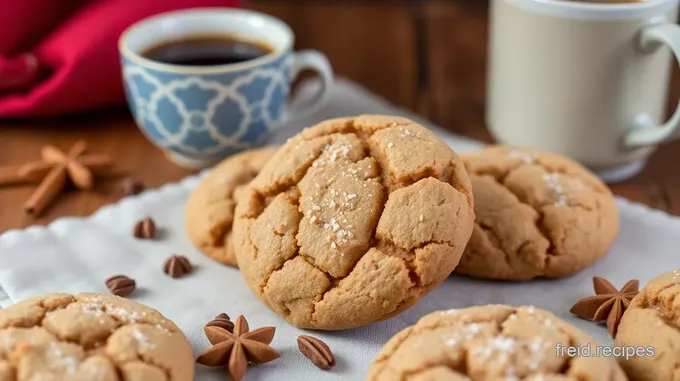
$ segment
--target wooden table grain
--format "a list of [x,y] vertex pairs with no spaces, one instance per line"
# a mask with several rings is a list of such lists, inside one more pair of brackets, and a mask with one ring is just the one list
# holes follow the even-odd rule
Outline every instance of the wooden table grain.
[[[149,189],[170,183],[196,172],[181,168],[172,163],[140,133],[126,110],[119,110],[76,117],[28,122],[0,122],[0,166],[15,165],[38,159],[42,145],[52,144],[66,150],[78,140],[87,140],[90,152],[110,155],[114,160],[114,166],[109,174],[98,179],[94,191],[86,192],[68,189],[40,216],[35,218],[25,214],[21,207],[35,187],[31,185],[0,187],[0,233],[10,229],[46,224],[55,219],[64,216],[88,216],[104,205],[115,202],[124,196],[120,188],[121,179],[130,177],[143,181]],[[611,187],[616,194],[674,214],[680,214],[680,178],[677,174],[680,161],[680,140],[660,148],[651,158],[645,170],[635,178]],[[489,136],[481,127],[472,137],[489,141]],[[478,121],[480,126],[483,115],[479,112],[473,112],[469,117]]]

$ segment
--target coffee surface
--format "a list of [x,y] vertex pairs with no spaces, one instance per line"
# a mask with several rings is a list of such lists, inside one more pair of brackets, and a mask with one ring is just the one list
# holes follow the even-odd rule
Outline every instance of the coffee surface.
[[208,36],[194,37],[166,42],[152,47],[141,54],[146,58],[164,63],[189,66],[204,66],[229,64],[242,62],[254,59],[270,53],[273,49],[264,43],[243,40],[230,36]]

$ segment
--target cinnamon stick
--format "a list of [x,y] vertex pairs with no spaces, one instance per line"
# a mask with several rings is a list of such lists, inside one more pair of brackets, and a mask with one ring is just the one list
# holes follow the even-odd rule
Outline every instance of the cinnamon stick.
[[0,185],[10,185],[22,183],[26,182],[26,179],[22,176],[16,171],[3,171],[1,172],[0,173]]
[[32,162],[20,166],[4,167],[0,168],[0,185],[9,185],[25,183],[32,183],[41,181],[46,175],[52,167],[53,165],[41,162]]
[[63,189],[66,184],[66,169],[64,165],[58,165],[50,171],[24,205],[24,210],[29,214],[37,216],[43,211],[45,207],[49,205]]
[[22,165],[18,170],[18,174],[23,177],[28,181],[35,181],[33,182],[41,181],[52,170],[55,165],[51,163],[39,162],[33,162]]
[[79,158],[78,161],[84,166],[94,173],[101,173],[107,170],[111,167],[112,163],[111,159],[105,155],[93,154],[89,154]]

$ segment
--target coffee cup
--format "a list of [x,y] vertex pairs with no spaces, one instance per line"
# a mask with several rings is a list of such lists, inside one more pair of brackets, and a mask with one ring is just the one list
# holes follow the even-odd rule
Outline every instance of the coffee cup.
[[[120,37],[119,44],[125,90],[130,110],[138,126],[150,141],[166,153],[169,159],[181,166],[195,168],[210,166],[228,155],[265,144],[272,131],[285,122],[308,115],[324,104],[328,97],[333,81],[332,69],[324,54],[312,50],[293,52],[294,35],[289,26],[274,17],[252,11],[224,8],[195,8],[160,14],[143,20],[129,27]],[[318,73],[322,86],[307,102],[296,102],[295,108],[287,105],[292,82],[304,69]]]
[[647,158],[659,144],[675,137],[680,123],[680,108],[676,110],[667,122],[665,106],[672,65],[671,52],[677,60],[680,49],[680,28],[675,24],[678,11],[678,0],[621,1],[511,0],[492,0],[490,58],[486,120],[490,131],[499,142],[515,146],[528,146],[556,152],[573,158],[594,170],[606,181],[617,181],[636,175],[644,166]]

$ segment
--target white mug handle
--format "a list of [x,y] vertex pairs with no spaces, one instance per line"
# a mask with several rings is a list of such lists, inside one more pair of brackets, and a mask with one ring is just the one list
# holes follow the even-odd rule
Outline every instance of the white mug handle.
[[305,102],[290,107],[286,113],[285,122],[288,122],[303,118],[317,111],[325,104],[329,97],[334,78],[332,67],[325,55],[320,52],[313,50],[304,50],[294,53],[293,58],[291,78],[294,79],[304,70],[312,70],[319,74],[321,85],[320,89]]
[[[648,114],[639,114],[634,117],[630,131],[624,137],[624,145],[628,148],[638,148],[651,145],[655,145],[673,138],[680,125],[680,103],[679,103],[670,119],[659,127]],[[642,29],[640,36],[638,47],[644,52],[652,52],[659,48],[664,44],[668,46],[680,64],[680,28],[676,25],[665,22],[660,24],[650,25]]]

